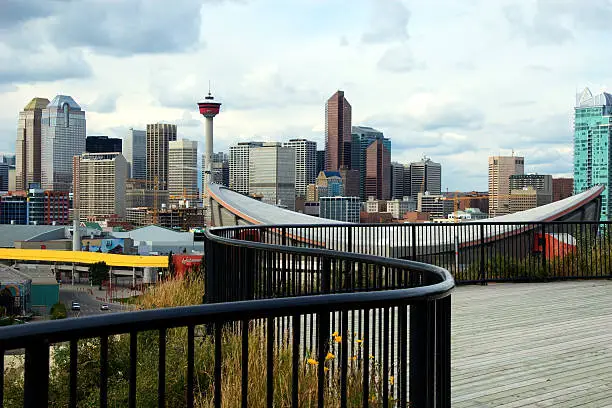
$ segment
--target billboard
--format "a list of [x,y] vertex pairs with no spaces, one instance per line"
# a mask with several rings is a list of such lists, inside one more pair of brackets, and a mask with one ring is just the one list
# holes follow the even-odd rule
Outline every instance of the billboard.
[[182,277],[188,272],[199,266],[202,261],[203,255],[187,255],[182,254],[178,255],[173,255],[172,260],[176,276]]
[[125,245],[124,239],[113,238],[113,239],[86,240],[83,240],[84,245],[82,247],[82,251],[89,252],[96,252],[116,254],[123,254]]

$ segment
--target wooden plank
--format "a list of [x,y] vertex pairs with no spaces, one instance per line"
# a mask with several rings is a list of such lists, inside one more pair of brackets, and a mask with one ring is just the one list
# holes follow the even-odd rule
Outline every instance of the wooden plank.
[[576,406],[600,406],[612,399],[612,342],[612,281],[569,281],[537,284],[497,284],[484,287],[460,287],[455,291],[452,303],[452,386],[453,406],[465,407]]

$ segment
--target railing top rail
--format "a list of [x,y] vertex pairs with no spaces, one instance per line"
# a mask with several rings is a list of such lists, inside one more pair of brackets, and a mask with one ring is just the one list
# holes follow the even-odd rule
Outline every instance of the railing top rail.
[[228,245],[264,250],[271,250],[283,253],[298,255],[306,255],[337,259],[371,264],[385,267],[394,268],[408,269],[415,272],[423,272],[434,277],[440,282],[449,281],[454,283],[453,277],[447,270],[433,265],[407,260],[357,253],[352,253],[326,249],[302,247],[294,247],[235,239],[222,237],[214,234],[215,231],[219,231],[222,229],[214,229],[205,231],[206,237],[210,240]]
[[427,227],[428,226],[446,226],[450,227],[475,226],[486,225],[484,226],[501,225],[553,225],[611,225],[612,221],[596,221],[584,220],[582,221],[477,221],[450,223],[435,223],[431,222],[421,223],[390,223],[386,224],[376,223],[356,223],[352,224],[348,223],[340,224],[282,224],[248,225],[221,227],[216,227],[210,229],[213,231],[220,230],[266,229],[299,228],[304,229],[327,228],[337,228],[390,227],[415,226]]
[[408,304],[441,298],[449,294],[455,286],[452,279],[428,286],[379,291],[316,295],[231,302],[116,313],[109,315],[101,315],[20,325],[0,329],[0,349],[8,350],[23,347],[34,341],[45,341],[49,343],[56,343],[78,338],[91,338],[118,334],[187,326],[215,322],[249,320],[267,317],[277,317],[331,311],[352,310]]

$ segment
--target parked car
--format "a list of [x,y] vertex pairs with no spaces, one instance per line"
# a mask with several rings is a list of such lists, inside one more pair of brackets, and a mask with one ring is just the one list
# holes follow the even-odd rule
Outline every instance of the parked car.
[[103,304],[100,306],[100,310],[105,311],[111,310],[109,308],[109,305],[107,304]]
[[81,307],[80,308],[80,303],[75,301],[72,301],[71,309],[74,311],[80,311]]

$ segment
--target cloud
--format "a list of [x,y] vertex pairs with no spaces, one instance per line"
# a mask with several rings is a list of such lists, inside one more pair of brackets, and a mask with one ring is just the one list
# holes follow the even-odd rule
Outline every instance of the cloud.
[[81,51],[68,51],[52,49],[48,49],[39,53],[19,52],[3,47],[0,43],[0,84],[30,83],[39,82],[49,82],[67,79],[86,78],[90,77],[92,73],[91,67],[85,60]]
[[362,38],[363,42],[370,43],[381,43],[400,40],[401,41],[408,39],[408,34],[407,27],[411,14],[407,7],[399,0],[369,0],[373,9],[371,19],[369,30],[363,34]]
[[339,43],[341,47],[344,47],[349,45],[349,42],[346,36],[342,35],[340,38]]
[[[244,75],[241,80],[237,81],[237,86],[215,94],[215,98],[223,103],[222,110],[239,110],[276,109],[291,106],[299,106],[321,104],[325,96],[320,90],[306,86],[288,79],[276,65],[256,67]],[[194,89],[208,89],[208,82],[200,76],[189,76],[178,82],[167,81],[154,78],[151,82],[151,90],[162,106],[184,109],[195,109],[198,95],[194,95]],[[164,87],[164,83],[172,84],[168,87]]]
[[112,113],[116,111],[117,105],[117,101],[120,95],[113,92],[99,95],[93,102],[83,107],[87,110],[99,113]]
[[368,118],[365,122],[381,128],[390,127],[418,132],[457,131],[473,131],[482,129],[485,122],[485,118],[484,114],[481,110],[455,102],[444,102],[440,97],[440,100],[432,99],[430,95],[425,98],[415,98],[419,105],[418,109],[410,107],[400,112],[392,114],[376,115]]
[[107,0],[88,0],[67,3],[56,11],[48,26],[51,41],[59,47],[88,47],[99,53],[120,56],[126,56],[142,53],[169,53],[186,51],[198,44],[201,20],[200,11],[203,2],[196,0],[184,0],[173,2],[171,6],[164,7],[168,3],[163,0],[139,0],[115,2],[110,6]]
[[415,60],[412,52],[407,43],[402,45],[390,47],[382,56],[378,62],[378,68],[382,70],[398,73],[413,71],[413,70],[425,68],[425,64]]
[[0,29],[8,29],[33,19],[46,17],[51,15],[58,2],[53,0],[43,1],[4,0],[2,0],[0,18]]
[[562,44],[574,39],[578,30],[612,31],[610,23],[612,19],[612,2],[607,0],[587,2],[583,0],[537,0],[532,18],[528,19],[525,15],[524,9],[516,5],[509,5],[503,8],[503,12],[506,19],[511,25],[516,34],[521,35],[530,45],[537,45]]

